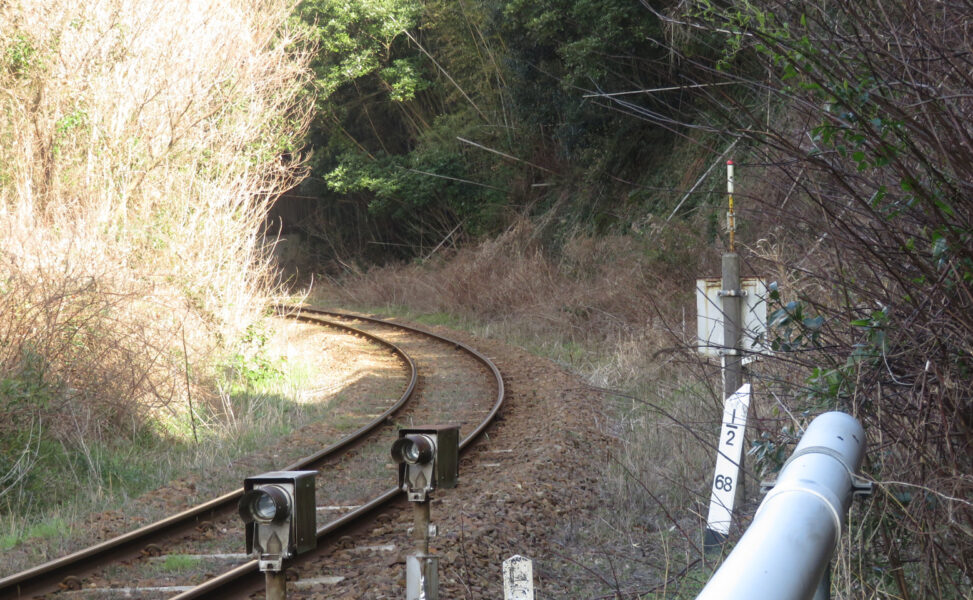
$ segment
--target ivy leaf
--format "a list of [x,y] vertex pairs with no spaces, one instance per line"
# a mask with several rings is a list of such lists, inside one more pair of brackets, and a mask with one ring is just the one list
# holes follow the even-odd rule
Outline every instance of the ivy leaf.
[[803,325],[807,328],[811,330],[819,330],[822,326],[824,322],[824,316],[818,316],[811,318],[805,318],[803,321]]

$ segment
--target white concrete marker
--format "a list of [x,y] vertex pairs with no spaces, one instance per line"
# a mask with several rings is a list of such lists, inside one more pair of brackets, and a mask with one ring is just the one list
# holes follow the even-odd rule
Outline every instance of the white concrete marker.
[[514,555],[503,562],[504,600],[534,600],[533,573],[531,559],[518,555]]

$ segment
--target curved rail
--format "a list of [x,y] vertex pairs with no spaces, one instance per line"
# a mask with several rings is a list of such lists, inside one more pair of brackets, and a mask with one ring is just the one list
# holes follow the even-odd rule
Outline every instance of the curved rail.
[[460,441],[459,449],[462,450],[479,436],[493,420],[503,403],[505,390],[502,376],[499,370],[491,360],[475,349],[459,341],[432,333],[417,327],[391,322],[376,318],[335,311],[328,311],[303,307],[301,311],[309,314],[328,315],[348,319],[355,319],[403,329],[450,343],[464,350],[487,368],[496,380],[497,392],[495,402],[486,418],[468,435]]
[[[361,320],[406,330],[452,344],[464,350],[487,368],[496,380],[497,394],[495,401],[487,417],[469,434],[460,441],[459,448],[461,454],[491,424],[503,403],[505,390],[502,375],[494,363],[480,352],[461,342],[414,327],[359,315],[301,307],[301,311],[308,314],[335,316],[342,318]],[[258,560],[252,560],[220,575],[192,589],[175,596],[170,600],[186,600],[204,598],[224,598],[238,594],[251,593],[261,588],[265,583],[258,576]],[[362,519],[369,514],[400,496],[404,492],[396,487],[387,490],[369,502],[350,512],[328,523],[316,531],[316,536],[319,543],[333,533]]]
[[[30,597],[56,590],[61,582],[69,576],[88,572],[98,565],[108,561],[135,555],[150,542],[162,536],[191,526],[216,514],[235,509],[236,504],[243,492],[243,487],[174,515],[100,543],[18,573],[0,579],[0,599]],[[381,425],[389,417],[401,409],[414,393],[418,380],[418,371],[414,360],[395,344],[369,333],[356,328],[319,318],[311,318],[298,314],[284,314],[286,318],[327,326],[365,337],[371,341],[388,348],[403,360],[410,372],[409,383],[399,399],[383,413],[365,425],[330,446],[285,467],[281,470],[301,470],[318,461],[342,450]]]

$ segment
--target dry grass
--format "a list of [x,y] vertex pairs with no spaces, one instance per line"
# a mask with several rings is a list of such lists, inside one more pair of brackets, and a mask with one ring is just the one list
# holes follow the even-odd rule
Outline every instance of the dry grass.
[[4,3],[0,9],[0,343],[0,406],[6,417],[0,427],[0,494],[36,494],[30,473],[49,440],[62,440],[72,452],[93,443],[133,439],[153,421],[186,413],[187,394],[213,374],[214,357],[228,350],[263,310],[264,301],[276,285],[267,245],[259,230],[269,202],[301,174],[300,162],[282,159],[305,127],[309,105],[300,95],[307,78],[308,51],[287,24],[291,1],[215,0],[185,3],[103,0],[81,4],[57,0]]
[[390,266],[347,277],[334,285],[320,286],[313,293],[326,302],[382,307],[402,307],[419,314],[443,313],[476,322],[493,335],[505,337],[588,372],[598,385],[613,385],[655,364],[651,354],[695,332],[692,324],[682,328],[683,317],[691,319],[695,273],[714,268],[713,258],[695,250],[702,246],[696,233],[688,228],[659,230],[643,235],[598,237],[575,235],[556,245],[544,242],[543,228],[521,220],[499,237],[419,264]]

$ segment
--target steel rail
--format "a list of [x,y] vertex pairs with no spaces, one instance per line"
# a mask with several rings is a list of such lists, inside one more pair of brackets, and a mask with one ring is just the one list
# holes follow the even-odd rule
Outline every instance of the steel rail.
[[[101,564],[137,555],[146,545],[157,539],[233,509],[244,491],[242,487],[189,509],[105,541],[12,575],[0,579],[0,600],[32,597],[56,590],[65,578],[88,573]],[[418,383],[418,371],[415,361],[398,346],[377,336],[353,327],[319,318],[310,318],[298,313],[282,315],[287,318],[334,328],[362,337],[392,350],[407,366],[410,372],[409,383],[397,401],[376,418],[333,444],[286,467],[281,470],[302,470],[319,461],[348,447],[381,425],[404,406],[412,396]]]
[[360,320],[403,329],[444,341],[462,349],[475,358],[479,362],[488,368],[495,379],[498,388],[496,399],[487,418],[483,421],[467,436],[460,441],[460,451],[479,436],[493,420],[503,403],[505,390],[502,375],[494,363],[482,353],[462,342],[432,333],[420,328],[366,316],[334,311],[328,311],[303,307],[301,311],[310,314],[328,315],[353,320]]
[[[496,398],[487,417],[470,433],[459,442],[459,449],[461,454],[474,442],[493,421],[503,404],[505,391],[502,375],[497,367],[488,357],[462,342],[415,327],[360,315],[301,307],[300,311],[308,314],[334,316],[341,318],[366,321],[409,331],[445,342],[465,351],[486,367],[496,380],[497,388]],[[264,580],[259,577],[258,560],[252,560],[213,578],[192,589],[174,596],[169,600],[187,600],[205,598],[221,599],[238,595],[250,594],[263,588]],[[328,523],[317,530],[316,535],[319,544],[334,533],[361,520],[379,508],[402,496],[402,489],[392,487],[362,506]],[[298,557],[289,564],[302,561],[302,557]]]

